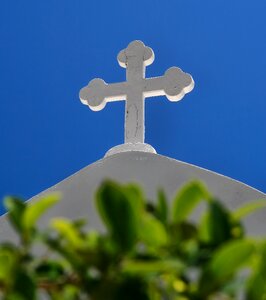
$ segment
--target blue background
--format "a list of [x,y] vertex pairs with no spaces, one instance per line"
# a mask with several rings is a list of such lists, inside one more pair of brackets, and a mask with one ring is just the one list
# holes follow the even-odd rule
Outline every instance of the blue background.
[[117,53],[133,40],[140,39],[154,49],[156,58],[154,64],[148,67],[146,73],[147,77],[162,75],[168,67],[175,65],[192,74],[196,83],[194,91],[177,103],[170,103],[165,97],[151,98],[146,101],[146,141],[154,146],[158,153],[210,169],[242,181],[266,192],[265,168],[266,141],[265,137],[266,121],[265,115],[266,107],[266,27],[265,22],[266,0],[209,0],[205,1],[187,0],[124,0],[108,1],[68,0],[22,1],[2,0],[0,6],[0,187],[0,195],[15,194],[27,198],[54,184],[89,164],[101,158],[109,148],[123,142],[124,102],[110,103],[100,112],[93,112],[79,102],[78,95],[79,89],[87,84],[93,77],[101,77],[107,82],[123,81],[125,77],[125,70],[119,67],[116,59]]

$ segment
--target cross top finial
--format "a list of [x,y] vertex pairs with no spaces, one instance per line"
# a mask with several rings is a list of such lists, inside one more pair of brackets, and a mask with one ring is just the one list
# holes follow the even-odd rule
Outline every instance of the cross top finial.
[[146,46],[140,41],[134,41],[129,44],[127,48],[119,52],[117,57],[119,65],[126,69],[126,75],[127,81],[120,83],[107,84],[104,80],[98,78],[94,79],[85,87],[80,90],[80,99],[83,104],[88,105],[93,111],[98,111],[104,108],[107,102],[123,100],[126,100],[125,125],[125,143],[115,147],[108,151],[106,155],[110,155],[115,153],[127,151],[143,151],[156,153],[153,147],[144,143],[144,136],[145,132],[144,125],[144,98],[149,97],[164,95],[171,101],[178,101],[182,99],[186,93],[188,93],[194,88],[194,82],[191,75],[183,72],[180,68],[174,67],[167,70],[163,76],[151,78],[145,78],[145,70],[147,66],[153,63],[154,59],[154,54],[152,49]]

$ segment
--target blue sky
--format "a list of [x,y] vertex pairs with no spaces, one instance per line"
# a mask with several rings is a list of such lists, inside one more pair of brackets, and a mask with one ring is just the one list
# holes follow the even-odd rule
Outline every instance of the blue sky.
[[266,125],[266,28],[265,24],[266,0],[226,0],[189,1],[173,0],[120,0],[112,1],[64,0],[26,1],[2,0],[0,6],[0,179],[0,195],[15,194],[27,198],[54,184],[89,164],[103,157],[104,153],[113,146],[123,142],[124,102],[110,103],[101,112],[93,112],[80,103],[78,96],[79,89],[96,77],[102,77],[107,83],[125,80],[125,70],[120,67],[116,60],[117,53],[133,40],[140,39],[155,50],[155,62],[147,68],[146,77],[162,75],[170,66],[178,66],[193,75],[196,88],[179,103],[171,103],[164,97],[151,98],[146,101],[146,141],[155,147],[158,153],[213,170],[244,182],[266,192],[266,141],[265,137]]

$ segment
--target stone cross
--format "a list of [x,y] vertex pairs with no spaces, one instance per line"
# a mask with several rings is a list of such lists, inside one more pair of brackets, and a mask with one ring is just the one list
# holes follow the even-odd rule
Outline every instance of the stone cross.
[[182,99],[186,93],[190,92],[194,86],[194,82],[192,78],[189,74],[183,72],[180,68],[174,67],[167,70],[163,76],[151,78],[145,78],[145,70],[147,66],[153,63],[154,59],[154,54],[152,49],[146,46],[140,41],[134,41],[129,44],[127,48],[119,52],[117,59],[120,66],[126,69],[126,77],[127,81],[119,83],[107,84],[104,80],[97,78],[90,81],[88,85],[80,90],[80,99],[83,104],[87,105],[94,111],[98,111],[104,108],[107,102],[123,100],[126,100],[125,125],[125,144],[115,147],[111,154],[117,152],[133,150],[138,150],[143,151],[156,152],[150,145],[144,143],[144,137],[145,133],[144,124],[144,98],[149,97],[165,95],[171,101],[178,101]]

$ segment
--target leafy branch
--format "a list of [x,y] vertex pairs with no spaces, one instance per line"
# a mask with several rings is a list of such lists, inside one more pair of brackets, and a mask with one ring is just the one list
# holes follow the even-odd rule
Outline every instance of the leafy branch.
[[[0,244],[0,299],[7,300],[63,299],[70,300],[120,300],[124,299],[153,300],[178,300],[237,299],[242,292],[248,300],[262,300],[266,295],[266,238],[256,239],[247,236],[241,220],[247,215],[265,207],[266,201],[262,200],[246,204],[232,213],[218,200],[212,196],[203,183],[197,181],[189,182],[180,189],[172,201],[168,201],[162,189],[158,191],[157,199],[152,202],[147,201],[139,186],[132,184],[122,185],[107,179],[98,189],[95,198],[95,203],[100,217],[106,228],[104,233],[93,230],[82,220],[71,221],[63,218],[51,219],[48,227],[44,229],[38,228],[38,221],[47,210],[60,201],[60,194],[50,194],[33,203],[29,204],[13,197],[5,198],[5,205],[8,210],[9,221],[19,238],[18,244],[7,242]],[[202,211],[198,219],[190,217],[199,204]]]

